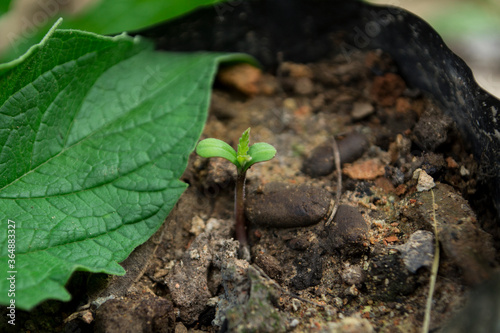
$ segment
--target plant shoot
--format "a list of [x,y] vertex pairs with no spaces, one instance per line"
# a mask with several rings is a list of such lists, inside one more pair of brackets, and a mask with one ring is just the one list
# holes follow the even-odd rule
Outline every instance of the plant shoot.
[[249,143],[250,127],[241,135],[236,151],[228,144],[218,139],[210,138],[203,140],[197,145],[196,152],[199,155],[206,158],[217,157],[225,158],[235,165],[237,169],[237,174],[235,194],[235,227],[236,239],[240,241],[240,246],[246,248],[248,244],[244,212],[245,188],[246,172],[253,164],[270,160],[276,155],[276,149],[271,145],[263,142],[250,145]]

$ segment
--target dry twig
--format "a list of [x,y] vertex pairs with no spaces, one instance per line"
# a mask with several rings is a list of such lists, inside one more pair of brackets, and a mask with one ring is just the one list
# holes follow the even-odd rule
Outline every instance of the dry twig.
[[422,332],[425,333],[429,332],[430,321],[430,317],[432,306],[433,293],[434,293],[437,276],[439,265],[439,255],[440,257],[439,248],[439,242],[437,225],[436,214],[436,209],[435,198],[433,190],[431,189],[432,198],[432,202],[433,216],[435,236],[434,248],[434,258],[432,267],[431,272],[429,289],[429,293],[427,298],[426,307],[423,326],[422,327]]

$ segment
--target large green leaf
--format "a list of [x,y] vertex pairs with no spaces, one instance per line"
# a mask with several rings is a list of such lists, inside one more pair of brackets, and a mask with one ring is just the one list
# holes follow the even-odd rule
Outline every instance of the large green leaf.
[[[71,297],[63,287],[74,270],[120,274],[126,273],[118,263],[126,258],[134,248],[148,239],[160,226],[186,187],[179,179],[187,164],[187,159],[202,131],[206,118],[212,81],[219,61],[247,59],[240,55],[162,53],[153,51],[151,43],[123,35],[111,38],[73,30],[56,30],[20,59],[0,66],[0,229],[0,303],[7,304],[13,298],[18,308],[29,309],[47,298],[67,300]],[[15,222],[15,264],[8,267],[8,220]],[[15,297],[8,296],[10,274],[15,275]]]

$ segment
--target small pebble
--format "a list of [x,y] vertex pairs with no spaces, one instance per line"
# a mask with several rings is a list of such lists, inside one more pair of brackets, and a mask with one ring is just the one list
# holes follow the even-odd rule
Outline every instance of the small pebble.
[[300,301],[296,299],[292,299],[292,307],[294,312],[296,312],[300,310],[301,308],[301,303]]
[[202,218],[197,215],[195,215],[192,219],[190,233],[195,234],[193,235],[197,236],[203,232],[205,227],[205,224]]
[[464,176],[469,176],[470,174],[469,170],[464,166],[462,165],[460,168],[460,172],[461,176],[466,177]]
[[350,265],[346,264],[346,265],[342,271],[341,274],[342,279],[346,284],[351,285],[358,285],[364,282],[364,275],[363,271],[361,267],[356,265]]
[[[335,164],[331,140],[316,147],[308,158],[304,161],[302,171],[312,177],[319,177],[329,175],[335,168]],[[349,163],[353,162],[363,155],[363,154],[369,146],[369,143],[366,137],[362,134],[354,132],[349,134],[343,139],[338,141],[338,145],[341,163]]]
[[370,103],[365,103],[358,102],[354,103],[353,108],[351,112],[351,115],[354,120],[359,120],[364,118],[374,113],[375,109]]
[[431,267],[434,254],[434,235],[429,231],[418,230],[410,236],[409,240],[404,244],[395,247],[400,253],[406,267],[411,273],[416,273],[419,268],[424,267]]
[[367,236],[368,230],[368,225],[359,211],[357,207],[345,205],[339,205],[337,212],[333,221],[326,229],[327,235],[323,245],[327,250],[332,251],[339,250],[344,254],[358,254],[366,249],[364,248],[363,243]]
[[293,319],[290,323],[290,328],[294,328],[298,326],[300,323],[298,319]]
[[448,135],[452,127],[453,121],[449,116],[440,115],[433,109],[423,114],[415,125],[413,131],[413,141],[419,146],[428,151],[434,151],[448,139]]
[[432,177],[428,175],[425,171],[419,168],[419,169],[415,170],[413,174],[413,179],[418,179],[417,188],[417,192],[427,191],[435,187],[436,185]]

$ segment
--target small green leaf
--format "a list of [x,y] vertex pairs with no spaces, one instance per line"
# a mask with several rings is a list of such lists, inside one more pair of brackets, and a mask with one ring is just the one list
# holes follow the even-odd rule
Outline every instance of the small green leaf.
[[239,167],[235,150],[228,144],[220,140],[211,138],[200,141],[196,149],[196,153],[202,157],[208,158],[215,157],[219,157],[224,158],[228,160],[236,166]]
[[249,140],[250,128],[248,128],[242,135],[239,140],[239,143],[237,149],[237,159],[239,163],[239,165],[238,169],[240,172],[244,171],[248,168],[247,164],[251,161],[252,157],[247,154],[249,149]]
[[248,128],[242,135],[239,141],[237,152],[228,144],[220,140],[212,138],[201,141],[196,148],[196,152],[201,156],[206,158],[215,157],[222,157],[232,162],[238,168],[238,174],[242,174],[251,166],[256,163],[263,162],[271,159],[276,155],[276,150],[272,145],[265,143],[257,143],[250,146],[249,141],[250,128]]
[[240,172],[245,170],[248,169],[248,162],[250,162],[252,158],[248,155],[239,155],[241,156],[237,156],[237,158],[239,165],[238,170],[239,168]]
[[249,151],[249,140],[250,128],[248,128],[242,135],[239,140],[239,143],[237,149],[237,156],[242,156],[247,155],[248,149]]
[[247,169],[252,165],[256,163],[267,161],[271,159],[275,156],[276,152],[276,149],[271,145],[267,143],[261,142],[250,146],[248,154],[252,157],[250,163],[246,166],[246,170]]

